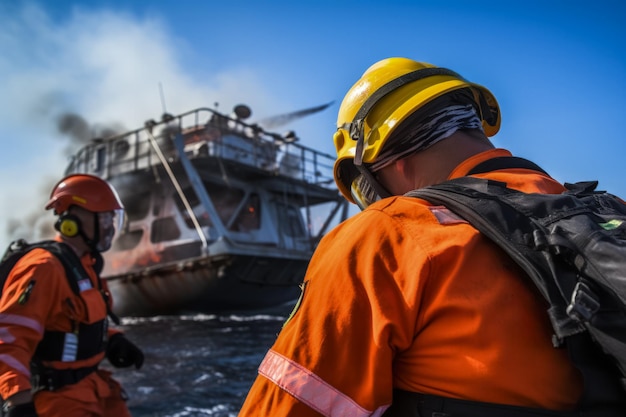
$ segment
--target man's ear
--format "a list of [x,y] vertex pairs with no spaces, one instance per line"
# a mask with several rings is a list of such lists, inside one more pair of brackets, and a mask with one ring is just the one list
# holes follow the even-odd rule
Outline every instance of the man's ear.
[[406,158],[402,158],[394,162],[393,167],[396,171],[396,173],[402,177],[406,178],[410,174],[409,170],[412,168],[412,164],[407,164]]

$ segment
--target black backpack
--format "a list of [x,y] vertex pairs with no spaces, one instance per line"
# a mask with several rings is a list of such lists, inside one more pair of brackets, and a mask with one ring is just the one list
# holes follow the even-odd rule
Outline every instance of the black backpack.
[[626,203],[605,191],[596,191],[597,181],[565,184],[567,191],[556,195],[519,192],[508,188],[504,183],[473,177],[462,177],[439,184],[412,191],[405,195],[424,199],[434,204],[441,204],[467,221],[503,249],[529,276],[550,305],[548,312],[554,332],[553,342],[555,347],[566,346],[573,361],[585,378],[585,398],[597,402],[617,398],[626,398]]
[[[6,280],[10,272],[19,259],[32,249],[39,248],[45,249],[55,255],[61,262],[64,267],[67,279],[72,291],[76,294],[80,294],[79,282],[88,276],[84,269],[80,260],[71,248],[64,243],[53,240],[45,240],[33,243],[29,243],[23,239],[19,239],[10,243],[5,252],[0,260],[0,296],[2,294]],[[118,325],[120,322],[119,318],[109,309],[108,304],[107,296],[101,291],[106,303],[109,317]],[[99,275],[103,265],[102,257],[98,255],[96,258],[96,264],[94,268]]]
[[79,294],[78,280],[81,278],[73,271],[78,271],[78,267],[82,268],[80,261],[70,248],[65,244],[52,240],[46,240],[34,243],[29,243],[22,239],[11,242],[0,260],[0,294],[2,293],[5,282],[10,272],[19,259],[32,249],[38,248],[42,248],[54,254],[60,260],[64,267],[68,278],[68,282],[74,293]]

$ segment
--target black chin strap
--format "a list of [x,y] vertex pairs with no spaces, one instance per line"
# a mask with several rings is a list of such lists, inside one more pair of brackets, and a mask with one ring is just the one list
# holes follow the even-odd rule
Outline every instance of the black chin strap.
[[82,228],[79,229],[79,234],[87,245],[91,250],[91,252],[100,252],[97,250],[97,246],[100,239],[100,230],[99,217],[97,213],[93,211],[94,235],[94,239],[89,239]]

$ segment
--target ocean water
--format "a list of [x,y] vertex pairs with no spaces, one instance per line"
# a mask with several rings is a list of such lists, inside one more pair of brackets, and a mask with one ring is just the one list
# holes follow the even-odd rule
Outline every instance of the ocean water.
[[266,352],[272,344],[289,313],[291,306],[284,306],[272,312],[242,314],[210,315],[197,314],[174,316],[162,316],[147,318],[123,318],[120,327],[130,339],[143,349],[145,356],[144,366],[138,371],[133,368],[113,369],[106,360],[102,363],[104,368],[113,370],[115,378],[122,383],[129,397],[128,404],[133,417],[189,417],[196,416],[235,417],[257,373],[258,366]]

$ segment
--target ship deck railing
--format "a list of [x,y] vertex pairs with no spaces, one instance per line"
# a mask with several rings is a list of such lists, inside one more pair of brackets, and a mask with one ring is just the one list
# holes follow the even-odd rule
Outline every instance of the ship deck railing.
[[185,157],[190,159],[205,158],[213,158],[220,159],[268,176],[284,176],[307,183],[330,189],[335,189],[333,174],[334,157],[298,143],[295,134],[281,135],[267,131],[255,124],[249,124],[236,118],[224,115],[209,108],[199,108],[176,116],[164,115],[159,123],[149,119],[142,128],[104,139],[93,139],[92,143],[81,148],[72,158],[65,173],[80,172],[94,174],[106,179],[115,176],[142,170],[148,170],[163,163],[159,158],[156,146],[171,164],[181,157],[176,151],[173,140],[180,134],[184,143]]

